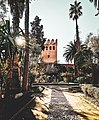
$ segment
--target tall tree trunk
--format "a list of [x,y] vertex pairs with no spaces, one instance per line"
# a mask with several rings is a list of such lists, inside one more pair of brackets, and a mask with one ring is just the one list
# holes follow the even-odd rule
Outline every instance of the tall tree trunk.
[[80,41],[78,28],[77,18],[76,21],[76,44],[77,52],[81,51],[80,50]]
[[28,49],[29,41],[29,0],[26,0],[26,4],[25,17],[25,33],[26,45],[26,49],[25,47],[26,51],[25,58],[24,69],[23,82],[23,89],[26,90],[28,89],[28,75],[29,61],[29,47]]
[[[80,50],[80,41],[79,36],[78,23],[76,18],[76,41],[74,41],[76,46],[76,52],[79,52]],[[74,66],[75,72],[75,76],[77,76],[78,70],[77,69],[77,65],[75,63],[76,61],[74,57],[74,62],[75,68]]]
[[13,24],[13,31],[15,35],[19,30],[20,17],[20,14],[18,8],[18,3],[19,2],[15,1],[15,4],[13,12],[13,22],[12,20]]
[[[9,67],[10,65],[9,72],[8,70],[9,76],[8,76],[11,80],[12,78],[12,63],[13,59],[12,54],[12,49],[11,44],[9,45],[10,51],[10,63]],[[6,20],[6,25],[8,34],[10,34],[10,20]]]

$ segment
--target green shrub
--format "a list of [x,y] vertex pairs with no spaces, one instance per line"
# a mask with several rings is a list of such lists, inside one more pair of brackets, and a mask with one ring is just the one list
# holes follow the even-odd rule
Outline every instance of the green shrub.
[[94,91],[94,98],[98,100],[99,100],[99,88],[93,87],[95,88]]
[[87,95],[91,97],[94,97],[94,87],[91,86],[93,85],[87,85]]
[[99,102],[99,88],[95,87],[91,84],[82,84],[80,85],[81,89],[85,95],[92,97],[95,99],[97,99]]
[[84,83],[84,77],[78,77],[73,81],[79,83]]
[[86,84],[81,84],[80,87],[81,85],[81,89],[86,96],[87,94],[87,88]]

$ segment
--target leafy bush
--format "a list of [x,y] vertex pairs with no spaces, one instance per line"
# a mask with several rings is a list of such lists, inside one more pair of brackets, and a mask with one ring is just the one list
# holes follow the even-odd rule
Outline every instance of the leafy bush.
[[87,88],[86,84],[81,84],[81,89],[86,96],[87,94]]
[[93,85],[87,85],[87,93],[90,97],[94,97],[94,87],[91,86]]
[[64,80],[64,82],[68,82],[67,83],[72,81],[72,74],[68,72],[64,72],[66,73],[61,73],[61,76]]
[[91,84],[81,84],[80,87],[81,85],[81,89],[85,95],[92,97],[95,99],[97,99],[99,102],[99,88],[95,87]]
[[94,87],[94,98],[96,98],[99,102],[99,88]]
[[83,83],[84,81],[84,77],[78,77],[73,81],[79,83]]

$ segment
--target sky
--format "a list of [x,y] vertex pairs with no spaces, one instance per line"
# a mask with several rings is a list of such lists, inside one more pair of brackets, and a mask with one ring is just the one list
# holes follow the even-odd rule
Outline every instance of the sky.
[[[36,15],[37,16],[41,19],[41,25],[43,25],[44,37],[48,39],[58,39],[58,43],[57,60],[62,64],[66,63],[65,59],[63,56],[65,50],[64,47],[69,44],[69,42],[74,40],[75,38],[76,30],[75,21],[69,18],[69,12],[70,4],[74,4],[73,3],[74,0],[36,0],[32,0],[32,1],[30,4],[30,21],[31,23],[34,19]],[[95,35],[98,35],[99,31],[99,16],[95,16],[95,15],[97,12],[97,10],[95,9],[93,4],[88,1],[90,0],[79,0],[77,1],[81,2],[82,10],[83,14],[78,20],[79,32],[81,41],[85,41],[85,38],[86,40],[88,34],[91,32]],[[20,23],[21,28],[25,29],[24,28],[24,23],[23,18]],[[31,27],[30,28],[31,30]]]

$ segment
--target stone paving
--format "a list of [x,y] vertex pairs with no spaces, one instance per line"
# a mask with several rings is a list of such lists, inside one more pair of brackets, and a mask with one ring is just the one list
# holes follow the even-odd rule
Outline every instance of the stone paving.
[[53,87],[56,89],[52,89],[51,98],[51,102],[49,106],[49,111],[48,120],[80,120],[75,112],[72,108],[69,103],[66,99],[64,95],[60,90],[58,86],[54,87],[56,86]]

